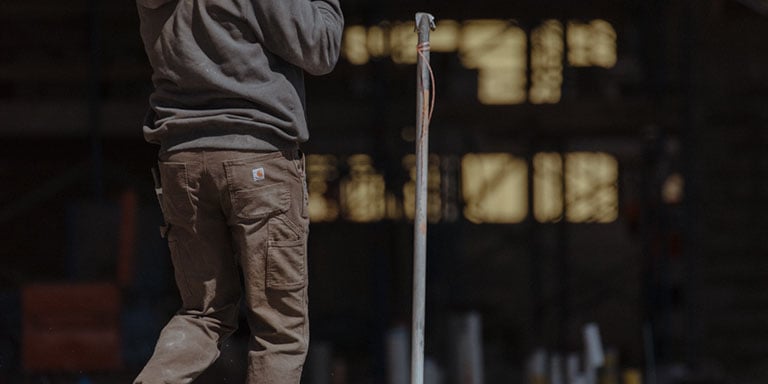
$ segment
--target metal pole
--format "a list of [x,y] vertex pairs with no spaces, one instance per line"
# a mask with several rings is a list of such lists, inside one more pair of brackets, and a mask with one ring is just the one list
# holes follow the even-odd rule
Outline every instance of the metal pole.
[[432,86],[429,68],[429,41],[430,31],[435,28],[434,17],[427,13],[416,13],[416,27],[418,34],[417,89],[416,158],[416,188],[414,226],[414,250],[412,316],[411,347],[411,384],[423,384],[424,362],[425,298],[426,284],[426,245],[427,223],[427,180],[428,158],[428,133],[430,114],[430,91]]

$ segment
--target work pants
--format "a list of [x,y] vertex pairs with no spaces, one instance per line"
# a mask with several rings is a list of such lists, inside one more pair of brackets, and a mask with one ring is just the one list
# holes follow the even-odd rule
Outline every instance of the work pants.
[[169,228],[167,236],[182,307],[162,330],[152,357],[136,379],[135,384],[190,383],[217,359],[222,342],[237,329],[240,298],[244,299],[250,334],[248,357],[247,384],[299,383],[308,345],[309,333],[308,321],[306,247],[309,224],[304,159],[297,150],[264,153],[216,150],[195,150],[172,153],[160,156],[159,166],[163,190],[162,207]]

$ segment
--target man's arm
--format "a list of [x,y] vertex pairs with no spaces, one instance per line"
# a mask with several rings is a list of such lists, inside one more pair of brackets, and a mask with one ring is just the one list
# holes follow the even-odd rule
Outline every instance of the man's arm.
[[256,23],[261,34],[263,43],[268,50],[313,75],[320,75],[328,73],[333,69],[338,59],[343,29],[343,15],[340,7],[339,0],[251,0],[255,13]]

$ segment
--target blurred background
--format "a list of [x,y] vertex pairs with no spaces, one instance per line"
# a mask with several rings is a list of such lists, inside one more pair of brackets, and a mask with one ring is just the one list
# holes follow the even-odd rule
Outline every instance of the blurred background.
[[[305,383],[405,383],[407,375],[413,233],[416,42],[413,13],[427,10],[438,18],[432,37],[432,59],[437,91],[430,141],[426,351],[428,383],[628,383],[768,383],[768,242],[764,233],[768,203],[768,48],[768,0],[516,0],[343,0],[346,21],[342,57],[332,75],[307,79],[311,141],[306,145],[312,222],[309,247],[312,344],[305,372]],[[160,329],[179,306],[167,249],[157,230],[161,222],[150,173],[158,148],[143,141],[140,126],[151,89],[149,66],[140,41],[134,1],[94,0],[4,0],[0,6],[0,383],[128,383],[149,357]],[[247,336],[246,324],[223,346],[222,357],[198,383],[242,382]]]

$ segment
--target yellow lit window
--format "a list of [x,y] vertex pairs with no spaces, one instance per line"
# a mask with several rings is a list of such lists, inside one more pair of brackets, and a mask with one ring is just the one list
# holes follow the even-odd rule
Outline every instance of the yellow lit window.
[[400,64],[415,64],[417,61],[417,54],[416,49],[418,42],[418,36],[414,31],[413,23],[395,23],[390,31],[390,39],[391,55],[393,62]]
[[535,155],[533,159],[533,202],[534,216],[538,222],[556,222],[562,220],[563,208],[563,172],[562,156],[558,153],[542,152]]
[[452,52],[457,51],[458,41],[461,31],[461,25],[457,21],[451,20],[439,20],[440,27],[431,33],[430,40],[431,50],[434,52]]
[[367,46],[371,56],[379,58],[389,55],[390,51],[388,46],[387,29],[386,25],[377,25],[369,28],[367,38]]
[[555,103],[560,101],[563,76],[563,68],[562,64],[564,52],[563,27],[559,21],[549,19],[531,33],[531,87],[529,97],[532,104]]
[[507,153],[487,153],[483,154],[466,154],[462,160],[462,191],[465,204],[464,214],[467,219],[476,223],[515,223],[522,222],[527,214],[527,166],[524,160]]
[[574,152],[565,155],[566,163],[565,177],[566,183],[565,193],[566,209],[566,219],[570,222],[592,222],[605,223],[615,221],[618,216],[618,162],[614,157],[606,153],[594,152]]
[[526,35],[523,30],[507,21],[501,20],[473,20],[465,23],[459,41],[459,52],[463,65],[468,68],[478,69],[478,98],[481,103],[488,104],[515,104],[524,102],[526,98],[526,52],[527,48]]
[[308,155],[306,159],[307,175],[307,183],[309,194],[309,208],[310,220],[314,222],[322,222],[333,221],[338,217],[339,209],[337,202],[332,198],[327,195],[329,184],[333,182],[338,178],[336,157],[332,155]]
[[667,204],[678,204],[682,202],[684,197],[685,181],[681,173],[672,173],[667,177],[662,185],[662,201]]
[[589,23],[569,22],[567,32],[568,56],[569,64],[576,67],[595,66],[610,68],[614,66],[617,60],[617,35],[612,25],[606,20],[594,20]]
[[364,153],[348,157],[347,162],[351,173],[340,184],[340,196],[343,215],[347,220],[355,222],[374,222],[384,218],[386,209],[385,184],[383,176],[374,170],[372,158]]
[[484,104],[493,105],[519,104],[525,102],[526,93],[524,86],[525,80],[518,75],[520,74],[503,67],[486,67],[478,70],[478,87],[477,96],[479,101]]
[[344,57],[353,65],[362,65],[368,62],[370,57],[367,45],[367,31],[364,26],[356,25],[346,27],[343,36],[343,47],[342,52]]
[[[560,101],[563,75],[562,61],[566,51],[568,63],[576,67],[598,66],[608,68],[613,67],[617,60],[617,33],[609,22],[598,19],[587,22],[568,21],[566,29],[558,20],[546,20],[539,26],[530,31],[531,51],[531,71],[529,80],[527,73],[527,33],[509,20],[493,19],[460,22],[453,20],[440,20],[437,29],[431,33],[431,49],[435,52],[457,52],[464,67],[477,70],[478,78],[477,98],[481,103],[491,105],[519,104],[528,101],[534,104],[556,103]],[[417,62],[416,46],[418,37],[414,30],[413,21],[403,22],[384,22],[367,28],[359,25],[348,26],[345,30],[342,55],[353,65],[363,65],[373,58],[390,57],[397,64],[413,64]]]

